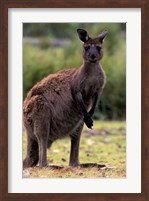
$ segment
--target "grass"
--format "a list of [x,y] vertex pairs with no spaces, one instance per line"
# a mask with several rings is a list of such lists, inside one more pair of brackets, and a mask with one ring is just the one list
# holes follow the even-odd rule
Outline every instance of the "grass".
[[[41,169],[37,166],[37,167],[25,169],[23,172],[24,177],[31,178],[125,178],[126,176],[126,125],[124,121],[118,122],[120,121],[95,121],[94,124],[93,130],[89,130],[86,126],[84,126],[80,146],[80,163],[92,163],[103,164],[107,166],[100,169],[95,167],[89,168],[76,167],[74,168],[68,166],[69,162],[70,146],[70,140],[68,139],[57,140],[47,152],[48,162],[49,165],[53,165],[64,166],[64,168],[60,169],[52,169],[49,167]],[[25,158],[26,152],[26,146],[27,142],[25,132],[23,135],[23,158]]]

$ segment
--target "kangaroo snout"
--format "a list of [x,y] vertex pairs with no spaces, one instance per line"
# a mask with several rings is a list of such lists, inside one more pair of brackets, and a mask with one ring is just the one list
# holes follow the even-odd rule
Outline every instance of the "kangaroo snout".
[[90,64],[91,63],[95,63],[97,60],[97,58],[95,54],[91,54],[89,57]]
[[90,58],[94,60],[96,57],[94,54],[91,54]]

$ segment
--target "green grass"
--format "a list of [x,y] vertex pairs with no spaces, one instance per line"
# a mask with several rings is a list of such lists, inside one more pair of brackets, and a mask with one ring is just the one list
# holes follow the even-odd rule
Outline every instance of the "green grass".
[[[57,140],[48,151],[48,164],[53,165],[64,166],[64,169],[50,169],[49,167],[41,169],[37,166],[37,167],[25,169],[25,177],[33,178],[37,177],[42,178],[126,178],[126,126],[125,122],[113,121],[109,122],[101,121],[95,121],[94,124],[93,130],[89,130],[85,125],[84,127],[80,144],[80,163],[92,163],[103,164],[107,166],[100,169],[94,167],[92,168],[80,168],[82,167],[73,168],[68,166],[69,162],[70,148],[70,140],[68,139]],[[23,135],[23,158],[25,158],[26,152],[26,146],[27,142],[25,132]]]

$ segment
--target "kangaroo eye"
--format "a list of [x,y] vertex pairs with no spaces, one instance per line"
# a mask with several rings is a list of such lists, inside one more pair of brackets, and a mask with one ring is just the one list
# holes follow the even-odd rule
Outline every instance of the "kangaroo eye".
[[84,46],[85,51],[88,51],[90,47],[91,46]]
[[96,46],[97,50],[100,51],[101,50],[101,46]]

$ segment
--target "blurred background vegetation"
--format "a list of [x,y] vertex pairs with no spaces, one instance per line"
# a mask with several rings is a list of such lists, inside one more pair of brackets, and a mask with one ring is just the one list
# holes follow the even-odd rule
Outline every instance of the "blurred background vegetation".
[[102,30],[108,29],[109,33],[104,42],[104,56],[101,62],[102,66],[106,73],[107,79],[106,85],[100,102],[97,106],[94,116],[95,119],[108,120],[125,120],[126,114],[126,28],[125,23],[99,23],[101,24],[93,23],[24,23],[23,26],[23,97],[25,98],[27,94],[31,87],[39,81],[45,76],[59,70],[69,68],[75,67],[79,67],[82,63],[81,50],[82,52],[82,46],[81,42],[78,38],[76,30],[77,28],[81,28],[86,29],[91,37],[97,37]]

